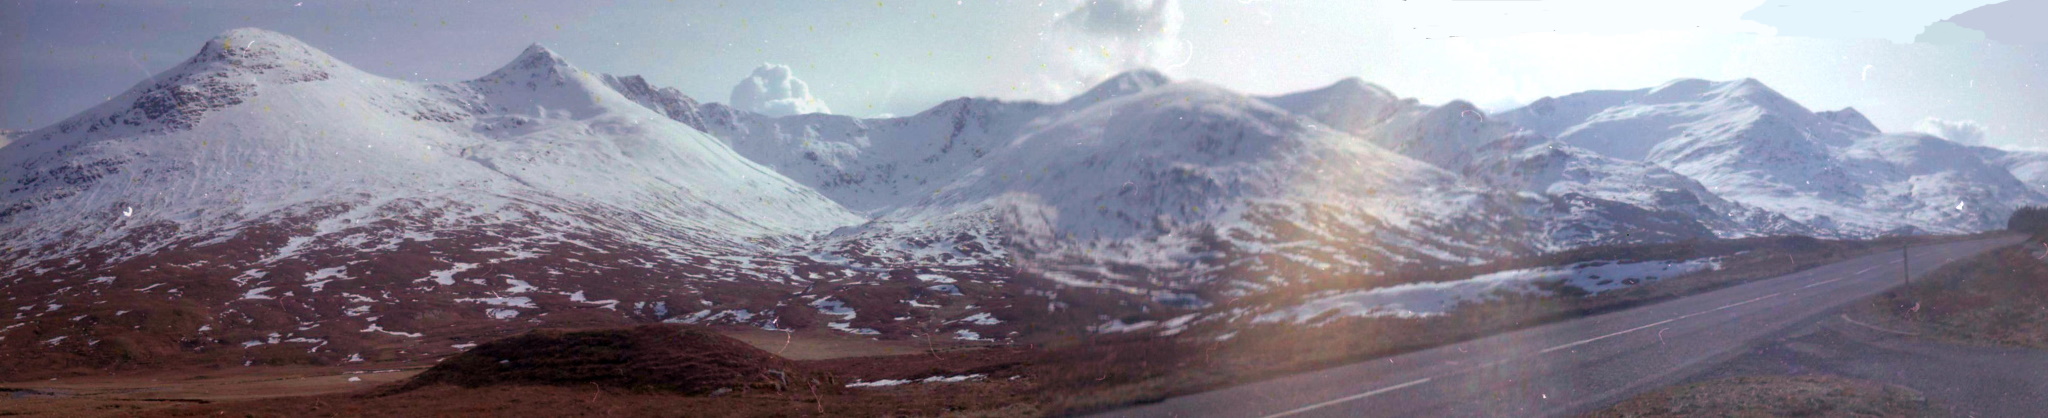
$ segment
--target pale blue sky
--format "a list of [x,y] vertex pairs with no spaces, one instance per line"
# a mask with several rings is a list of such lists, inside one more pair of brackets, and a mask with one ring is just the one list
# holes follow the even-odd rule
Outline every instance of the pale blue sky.
[[2048,72],[2042,46],[1998,41],[1939,44],[1913,42],[1928,25],[1986,4],[1990,0],[1716,0],[1366,1],[1254,0],[1186,1],[1125,0],[1088,4],[1076,0],[810,1],[673,0],[590,2],[543,1],[407,2],[306,0],[253,2],[65,1],[3,1],[0,10],[0,128],[42,127],[103,100],[188,57],[208,38],[231,27],[260,27],[292,35],[369,72],[392,77],[440,81],[479,77],[510,59],[529,43],[543,43],[587,70],[644,76],[705,101],[725,102],[734,84],[763,62],[789,65],[834,112],[861,116],[914,113],[958,95],[1054,101],[1122,68],[1153,65],[1178,78],[1200,79],[1250,93],[1267,94],[1317,87],[1353,75],[1430,103],[1462,98],[1491,108],[1588,89],[1642,89],[1676,77],[1758,78],[1813,108],[1859,107],[1887,130],[1907,130],[1926,117],[1978,121],[1988,126],[1992,143],[2048,148]]

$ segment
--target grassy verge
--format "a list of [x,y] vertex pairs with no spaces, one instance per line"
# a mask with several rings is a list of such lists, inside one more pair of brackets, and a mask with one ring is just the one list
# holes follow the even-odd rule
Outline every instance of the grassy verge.
[[1934,413],[1923,396],[1911,389],[1874,382],[1828,376],[1749,376],[1715,380],[1688,385],[1668,387],[1625,400],[1610,408],[1584,415],[1602,418],[1614,417],[1763,416],[1836,416],[1877,417],[1928,416]]
[[2048,349],[2048,262],[2041,259],[2043,247],[2038,239],[2025,244],[1993,251],[1943,266],[1907,287],[1875,297],[1858,307],[1857,316],[1870,318],[1883,323],[1889,328],[1902,330],[1945,341]]
[[[1460,272],[1444,279],[1460,279],[1492,271],[1600,260],[1630,261],[1724,257],[1722,269],[1644,283],[1638,286],[1587,297],[1512,297],[1486,304],[1466,305],[1448,315],[1423,318],[1357,318],[1334,320],[1319,327],[1277,325],[1238,330],[1229,341],[1179,340],[1151,337],[1100,338],[1079,346],[1054,348],[1037,367],[1042,397],[1048,400],[1048,410],[1075,413],[1098,411],[1259,380],[1431,348],[1538,325],[1633,308],[1813,268],[1911,244],[1915,246],[1979,238],[1984,236],[1895,237],[1869,241],[1841,241],[1794,237],[1762,238],[1584,249]],[[1283,304],[1282,300],[1261,300],[1256,303]]]
[[[1829,241],[1798,238],[1770,238],[1586,250],[1496,267],[1515,268],[1596,260],[1635,260],[1725,257],[1721,270],[1649,282],[1635,288],[1589,297],[1523,297],[1464,307],[1446,316],[1402,319],[1344,319],[1320,327],[1262,326],[1249,329],[1195,329],[1171,338],[1148,333],[1089,336],[1088,342],[1054,347],[1021,346],[890,356],[793,361],[789,367],[806,369],[823,383],[788,391],[780,375],[758,382],[775,388],[696,396],[590,385],[580,376],[570,385],[512,385],[466,388],[438,384],[388,396],[330,395],[184,407],[168,415],[206,415],[223,411],[296,414],[386,415],[571,414],[597,402],[605,413],[660,415],[683,410],[685,415],[1015,416],[1072,415],[1449,344],[1522,328],[1666,300],[1896,248],[1899,241]],[[871,389],[846,388],[844,383],[981,375],[958,383],[918,383]],[[1968,237],[1916,238],[1916,245]],[[1229,339],[1216,338],[1224,331],[1234,332]]]

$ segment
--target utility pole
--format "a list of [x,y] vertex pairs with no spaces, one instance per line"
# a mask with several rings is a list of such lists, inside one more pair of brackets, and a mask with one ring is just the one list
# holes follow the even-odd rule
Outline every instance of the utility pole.
[[1910,242],[1902,244],[1902,278],[1905,285],[1902,289],[1905,293],[1908,299],[1912,299],[1912,294],[1910,278]]

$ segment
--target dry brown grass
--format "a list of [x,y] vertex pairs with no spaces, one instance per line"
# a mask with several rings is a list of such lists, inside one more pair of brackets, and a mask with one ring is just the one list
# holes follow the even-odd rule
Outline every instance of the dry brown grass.
[[1664,279],[1590,297],[1511,297],[1489,303],[1465,305],[1448,315],[1424,318],[1350,318],[1334,320],[1318,327],[1266,326],[1245,329],[1225,343],[1134,337],[1100,337],[1082,344],[1051,349],[1040,366],[1041,394],[1051,411],[1066,413],[1089,412],[1430,348],[1528,327],[1646,305],[1808,269],[1882,251],[1890,251],[1906,243],[1921,245],[1978,238],[1983,236],[1895,237],[1869,241],[1841,241],[1794,237],[1778,237],[1592,248],[1432,275],[1446,280],[1501,270],[1599,260],[1629,261],[1726,257],[1720,270]]
[[392,369],[397,365],[381,365],[351,370],[339,367],[319,367],[301,366],[171,370],[152,373],[78,377],[0,384],[0,416],[51,416],[55,417],[128,416],[148,411],[224,402],[355,393],[383,384],[398,382],[415,375],[420,369]]
[[1915,332],[1926,337],[1955,342],[2038,348],[2048,348],[2048,262],[2035,258],[2040,242],[2031,242],[2022,245],[1998,250],[1948,264],[1919,279],[1910,287],[1876,296],[1858,308],[1858,316],[1872,318],[1890,328]]
[[[785,359],[730,338],[693,327],[650,325],[631,328],[565,331],[543,330],[487,343],[445,361],[413,380],[344,393],[152,406],[148,411],[113,402],[54,404],[47,408],[108,408],[112,415],[173,416],[213,416],[224,412],[234,416],[941,416],[1043,416],[1041,404],[1030,397],[1038,380],[1024,374],[1026,365],[1043,352],[1017,346],[902,355],[801,361]],[[848,382],[982,374],[982,378],[950,383],[914,383],[874,388],[848,388]]]
[[1584,415],[1598,418],[1671,417],[1778,417],[1801,416],[1854,417],[1888,417],[1929,416],[1936,413],[1921,394],[1908,388],[1867,381],[1828,376],[1749,376],[1715,380],[1687,385],[1664,388],[1625,400],[1610,408]]
[[[1724,270],[1651,282],[1635,288],[1588,298],[1519,298],[1466,307],[1448,316],[1414,319],[1344,319],[1313,328],[1277,326],[1241,330],[1236,338],[1218,343],[1209,338],[1163,338],[1147,334],[1087,335],[1051,348],[1025,346],[835,359],[823,351],[850,349],[848,341],[789,341],[788,355],[817,359],[791,362],[793,367],[817,374],[826,383],[985,373],[988,379],[954,384],[912,384],[883,389],[799,391],[777,390],[734,391],[718,396],[689,395],[670,391],[619,390],[635,384],[547,386],[519,384],[469,388],[431,384],[415,386],[415,390],[374,396],[339,394],[180,406],[160,411],[164,415],[205,415],[226,410],[264,415],[520,415],[865,416],[1026,416],[1082,413],[1454,343],[1506,331],[1680,297],[1898,247],[1896,242],[1854,242],[1783,238],[1769,238],[1730,242],[1693,242],[1657,246],[1593,249],[1486,267],[1500,269],[1599,260],[1639,260],[1725,256]],[[778,352],[788,335],[744,335],[752,346]],[[867,341],[878,354],[893,353],[916,346]],[[1921,242],[1956,238],[1916,238]]]

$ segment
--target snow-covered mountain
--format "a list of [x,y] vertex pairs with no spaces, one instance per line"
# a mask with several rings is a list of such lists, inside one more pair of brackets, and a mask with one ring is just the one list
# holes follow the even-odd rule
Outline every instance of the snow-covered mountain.
[[804,288],[796,272],[806,259],[774,256],[780,249],[864,220],[814,190],[740,156],[721,141],[634,101],[610,85],[629,81],[583,72],[543,47],[531,46],[505,67],[472,81],[426,84],[368,75],[286,35],[240,28],[209,40],[194,57],[66,121],[27,133],[0,151],[0,288],[12,317],[0,341],[16,361],[54,356],[59,365],[112,354],[102,340],[120,337],[138,359],[208,350],[215,344],[307,342],[292,351],[333,362],[368,347],[397,347],[422,355],[451,350],[446,344],[422,347],[421,333],[473,335],[480,330],[527,327],[539,316],[658,320],[727,311],[728,321],[773,324],[777,318],[759,313],[783,304],[781,293]]
[[[1008,259],[1021,249],[1034,260],[1063,260],[1077,264],[1129,263],[1150,269],[1181,270],[1194,262],[1196,232],[1228,236],[1250,207],[1271,202],[1294,206],[1287,216],[1306,216],[1298,206],[1308,203],[1346,208],[1355,234],[1379,228],[1381,221],[1358,218],[1370,207],[1401,217],[1397,228],[1421,228],[1394,213],[1494,213],[1462,207],[1473,203],[1448,199],[1438,208],[1421,208],[1439,202],[1414,199],[1364,199],[1360,195],[1385,192],[1389,196],[1440,189],[1449,195],[1474,193],[1445,172],[1305,124],[1287,112],[1214,86],[1172,82],[1155,71],[1132,71],[1110,78],[1087,92],[1059,104],[964,98],[948,101],[919,114],[900,118],[866,119],[817,114],[770,118],[717,104],[702,104],[694,117],[742,153],[818,190],[852,209],[872,214],[875,219],[817,245],[882,258],[958,264],[956,246],[991,247],[980,256]],[[1385,247],[1371,257],[1329,254],[1352,265],[1402,261],[1463,262],[1508,254],[1500,248],[1444,240],[1441,234],[1416,231],[1413,248]],[[1151,289],[1163,283],[1134,278],[1102,286]],[[1046,274],[1075,285],[1084,281],[1054,270]]]
[[2048,152],[2032,151],[2003,150],[1985,147],[1980,148],[1980,152],[1986,160],[2003,167],[2016,178],[2029,185],[2035,190],[2044,194],[2048,194]]
[[1058,104],[960,97],[911,116],[867,119],[817,113],[772,117],[696,99],[637,77],[587,73],[538,45],[481,79],[418,84],[364,73],[286,35],[242,28],[210,40],[195,57],[72,119],[16,136],[0,153],[0,292],[14,317],[0,320],[0,370],[195,356],[221,361],[337,362],[363,355],[397,358],[451,352],[467,341],[544,325],[665,321],[826,330],[882,338],[942,336],[979,342],[1157,309],[1180,312],[1280,287],[1341,278],[1398,282],[1398,272],[1471,264],[1586,246],[1778,234],[1862,236],[1904,230],[1959,232],[1995,228],[2012,205],[2042,201],[2048,156],[1964,146],[1922,135],[1880,133],[1853,110],[1811,113],[1755,82],[1681,81],[1641,91],[1582,93],[1491,116],[1462,101],[1429,106],[1354,78],[1294,95],[1255,97],[1145,69],[1118,74]]
[[[1057,104],[961,98],[904,118],[866,119],[817,114],[770,118],[711,103],[677,120],[698,120],[739,151],[875,218],[862,227],[843,231],[820,244],[881,258],[947,255],[961,242],[1000,242],[1006,251],[983,254],[1022,259],[1028,269],[1068,285],[1160,290],[1198,288],[1247,280],[1298,282],[1322,275],[1383,272],[1419,266],[1465,263],[1586,245],[1673,240],[1716,235],[1701,219],[1738,231],[1721,209],[1741,209],[1708,195],[1655,192],[1666,183],[1683,185],[1682,176],[1643,175],[1655,166],[1618,162],[1581,151],[1570,159],[1517,158],[1517,151],[1557,147],[1535,142],[1467,105],[1424,106],[1354,79],[1317,91],[1260,99],[1197,82],[1174,82],[1156,71],[1138,70],[1112,76],[1081,95]],[[1508,162],[1530,172],[1555,171],[1542,185],[1503,176],[1463,174]],[[1594,176],[1573,160],[1632,167]],[[672,97],[642,101],[651,106],[675,106],[692,100]]]
[[[1549,216],[1555,227],[1581,234],[1578,238],[1553,238],[1570,246],[1610,243],[1603,235],[1633,235],[1645,240],[1681,239],[1701,233],[1684,218],[1690,218],[1720,237],[1805,233],[1805,227],[1780,216],[1724,200],[1689,178],[1653,164],[1616,159],[1539,135],[1486,114],[1463,100],[1439,106],[1424,105],[1412,99],[1401,99],[1381,87],[1349,78],[1328,87],[1263,99],[1290,111],[1320,121],[1340,130],[1495,188],[1539,194],[1557,201],[1549,206],[1568,209]],[[1659,218],[1662,232],[1613,229],[1616,223],[1598,218]]]
[[1902,231],[1953,233],[1994,229],[2014,205],[2044,201],[2044,196],[2013,177],[2011,172],[1975,151],[1934,137],[1883,134],[1854,109],[1814,113],[1752,79],[1724,82],[1682,79],[1654,88],[1630,91],[1596,91],[1538,100],[1529,106],[1503,113],[1497,117],[1540,134],[1614,158],[1655,164],[1695,180],[1729,201],[1786,216],[1813,229],[1813,233],[1830,236],[1869,236]]
[[[1523,236],[1502,202],[1510,196],[1490,195],[1445,171],[1327,129],[1255,99],[1204,83],[1127,84],[1129,73],[1071,101],[1005,143],[929,197],[880,217],[871,227],[897,230],[925,223],[944,225],[960,217],[998,219],[1016,246],[1079,266],[1128,264],[1168,270],[1212,268],[1266,254],[1287,254],[1327,261],[1340,268],[1369,271],[1411,263],[1463,263],[1526,251],[1529,247],[1488,242],[1502,235]],[[1323,241],[1328,245],[1302,252],[1273,246]],[[1122,285],[1154,284],[1142,280],[1111,280]],[[1468,230],[1445,233],[1455,220]]]
[[7,244],[16,249],[47,248],[55,250],[108,245],[147,225],[169,224],[180,232],[167,240],[233,230],[244,223],[322,203],[343,203],[369,222],[379,209],[402,202],[447,216],[523,222],[530,216],[574,226],[628,213],[633,222],[661,225],[660,231],[690,231],[692,242],[741,245],[750,239],[806,235],[860,220],[804,187],[744,159],[713,138],[634,103],[537,45],[504,67],[476,81],[446,84],[417,84],[368,75],[284,35],[240,29],[211,41],[197,56],[118,97],[57,125],[27,134],[1,158],[12,182],[0,218],[12,227]]

